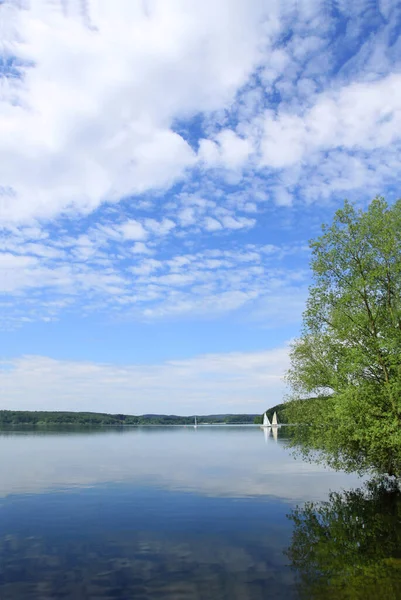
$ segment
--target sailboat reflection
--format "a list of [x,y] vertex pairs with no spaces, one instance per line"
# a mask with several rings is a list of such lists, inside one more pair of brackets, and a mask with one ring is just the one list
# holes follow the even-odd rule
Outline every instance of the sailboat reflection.
[[265,443],[267,444],[269,439],[269,438],[273,437],[273,439],[277,444],[278,438],[278,428],[269,426],[267,427],[261,427],[262,431],[263,429]]

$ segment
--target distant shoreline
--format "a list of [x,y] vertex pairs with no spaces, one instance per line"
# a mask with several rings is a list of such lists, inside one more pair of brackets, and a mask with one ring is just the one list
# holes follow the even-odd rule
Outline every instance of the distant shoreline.
[[[29,426],[77,426],[100,427],[111,426],[124,427],[147,426],[189,426],[194,425],[195,415],[187,416],[156,414],[134,415],[63,411],[22,411],[0,410],[0,427]],[[202,415],[196,415],[198,425],[256,425],[260,415],[256,414],[230,414]]]

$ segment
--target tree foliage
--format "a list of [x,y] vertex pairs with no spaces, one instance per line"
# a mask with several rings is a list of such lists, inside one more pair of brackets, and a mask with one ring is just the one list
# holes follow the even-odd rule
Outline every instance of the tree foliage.
[[[348,202],[336,212],[332,225],[323,227],[323,234],[311,243],[312,256],[311,265],[314,281],[311,287],[305,312],[301,337],[292,345],[291,366],[287,377],[293,391],[292,400],[287,407],[287,418],[294,423],[306,423],[315,427],[299,429],[296,435],[306,451],[311,448],[321,450],[332,464],[351,469],[373,468],[391,474],[401,474],[401,207],[401,200],[390,206],[380,197],[373,200],[366,211],[358,210]],[[311,402],[298,401],[309,396],[315,396]]]

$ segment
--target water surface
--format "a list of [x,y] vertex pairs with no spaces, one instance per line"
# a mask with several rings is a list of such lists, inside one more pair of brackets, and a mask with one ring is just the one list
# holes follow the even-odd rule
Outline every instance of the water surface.
[[154,427],[73,432],[9,431],[0,433],[0,594],[2,600],[20,598],[44,599],[49,598],[224,598],[231,599],[300,598],[299,582],[288,555],[295,524],[288,517],[297,504],[302,507],[305,501],[327,501],[330,490],[351,489],[361,484],[358,478],[294,459],[286,448],[283,427],[277,440],[255,427]]

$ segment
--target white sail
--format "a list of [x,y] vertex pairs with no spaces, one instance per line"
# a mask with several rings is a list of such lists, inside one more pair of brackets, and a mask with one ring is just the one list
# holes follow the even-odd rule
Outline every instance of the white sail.
[[271,424],[267,416],[267,413],[264,413],[263,422],[263,427],[270,427],[271,425]]
[[195,428],[197,428],[197,419],[195,415],[194,429]]
[[272,426],[274,427],[278,426],[277,415],[275,411],[272,418]]

